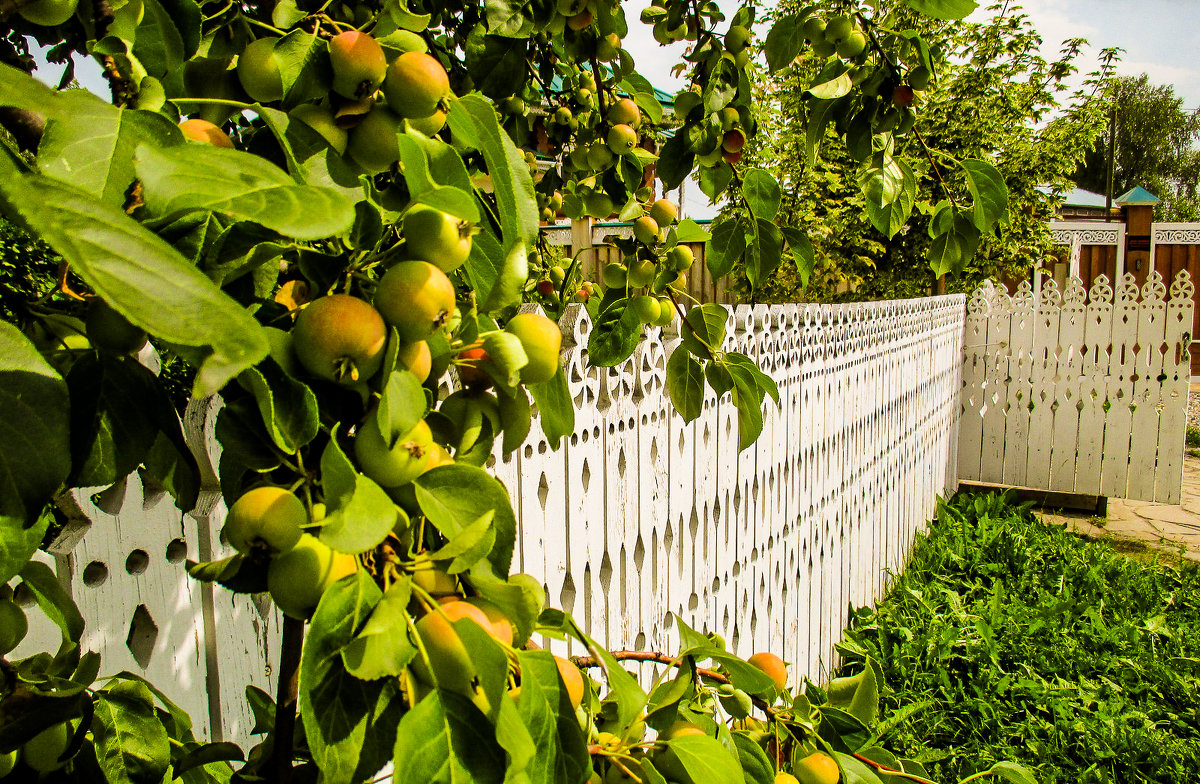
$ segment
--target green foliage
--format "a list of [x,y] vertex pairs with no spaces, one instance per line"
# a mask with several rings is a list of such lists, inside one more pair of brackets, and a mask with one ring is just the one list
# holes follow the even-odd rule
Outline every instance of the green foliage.
[[57,279],[58,258],[49,247],[0,216],[0,320],[21,325],[27,320],[29,303],[38,299],[52,289]]
[[1188,426],[1186,434],[1186,445],[1189,447],[1200,447],[1200,428],[1193,426]]
[[[1200,656],[1200,576],[1195,567],[1132,559],[1105,542],[1091,542],[1038,520],[1028,509],[999,495],[961,495],[941,507],[928,535],[917,544],[907,568],[877,608],[855,612],[843,649],[852,661],[866,655],[879,662],[891,690],[882,702],[895,716],[886,735],[889,745],[925,763],[933,777],[958,778],[1010,757],[1036,768],[1043,782],[1176,782],[1190,779],[1200,763],[1200,728],[1195,709],[1200,687],[1195,668]],[[940,748],[955,745],[956,756],[946,757]]]
[[[1155,210],[1155,219],[1165,221],[1194,221],[1200,218],[1200,151],[1195,148],[1200,136],[1200,116],[1186,108],[1182,97],[1176,96],[1172,85],[1152,85],[1145,73],[1137,77],[1126,76],[1113,79],[1105,91],[1106,102],[1116,120],[1113,189],[1114,199],[1137,185],[1143,187],[1162,200]],[[1078,186],[1099,193],[1106,193],[1108,180],[1109,138],[1107,132],[1099,137],[1080,164],[1075,176]]]
[[[911,108],[917,123],[911,132],[893,131],[896,153],[912,170],[915,181],[897,189],[897,201],[882,206],[860,187],[860,179],[878,180],[878,151],[871,155],[870,138],[861,132],[862,115],[843,109],[827,118],[813,102],[809,88],[826,61],[809,53],[764,88],[765,103],[751,160],[762,161],[784,185],[782,214],[813,242],[815,270],[783,265],[753,296],[757,301],[848,300],[925,296],[948,264],[955,273],[946,279],[947,291],[969,291],[985,278],[1019,279],[1053,253],[1047,223],[1070,183],[1077,162],[1103,128],[1103,102],[1095,92],[1110,72],[1112,52],[1078,92],[1067,95],[1063,79],[1073,73],[1083,40],[1066,41],[1060,59],[1049,63],[1037,53],[1042,41],[1020,9],[993,9],[988,21],[953,24],[917,17],[898,2],[886,2],[878,13],[889,29],[918,31],[927,45],[904,48],[908,82],[933,76],[926,90],[917,89]],[[989,163],[987,178],[1007,187],[1007,206],[985,207],[988,198],[971,169]],[[976,233],[962,217],[998,217],[992,228]],[[809,125],[809,140],[793,131],[798,119]],[[813,138],[821,143],[821,158],[809,155]],[[781,5],[779,14],[787,14],[803,3]],[[913,74],[928,61],[932,67],[923,77]]]

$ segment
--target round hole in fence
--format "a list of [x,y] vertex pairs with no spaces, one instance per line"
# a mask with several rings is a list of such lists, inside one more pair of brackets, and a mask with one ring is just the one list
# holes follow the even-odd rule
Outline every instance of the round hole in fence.
[[136,575],[144,573],[148,567],[149,563],[149,557],[145,550],[137,549],[128,554],[125,564],[126,572],[132,575]]
[[548,447],[548,442],[544,441],[539,441],[538,450],[538,454],[546,454]]
[[177,538],[171,541],[167,546],[165,556],[168,562],[175,564],[184,561],[187,555],[187,546],[183,539]]
[[99,561],[92,561],[83,569],[82,578],[84,585],[91,587],[98,587],[106,582],[109,575],[109,571],[107,565]]
[[527,458],[531,458],[533,453],[533,449],[531,445],[527,445],[524,450],[524,456]]

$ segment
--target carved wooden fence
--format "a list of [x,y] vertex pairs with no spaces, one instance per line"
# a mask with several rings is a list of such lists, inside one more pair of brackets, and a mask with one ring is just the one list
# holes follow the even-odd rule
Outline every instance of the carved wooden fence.
[[1099,274],[1088,293],[1079,279],[1073,276],[1061,294],[1054,280],[1046,279],[1037,298],[1029,284],[1023,282],[1014,296],[988,285],[976,291],[967,304],[958,467],[960,479],[1070,493],[1179,503],[1181,488],[1193,317],[1193,285],[1186,269],[1180,270],[1168,290],[1161,274],[1152,270],[1140,291],[1133,273],[1124,274],[1115,295],[1107,277]]
[[[956,488],[956,454],[964,300],[960,295],[900,302],[735,308],[727,347],[753,355],[779,383],[782,407],[768,405],[763,433],[753,447],[739,453],[735,407],[710,395],[698,420],[686,424],[673,412],[665,393],[665,362],[674,342],[646,344],[625,364],[612,369],[588,367],[584,348],[592,323],[578,307],[564,321],[567,347],[562,355],[578,410],[575,432],[555,452],[536,428],[519,450],[492,465],[513,496],[521,530],[514,567],[542,578],[552,602],[573,613],[594,637],[611,648],[675,649],[676,619],[721,633],[739,654],[770,648],[794,663],[793,678],[823,676],[831,667],[849,606],[869,603],[881,595],[888,572],[901,570],[914,535],[934,511],[935,500]],[[195,402],[184,424],[210,476],[197,511],[183,516],[164,494],[147,489],[137,475],[110,491],[76,493],[82,527],[69,530],[48,556],[90,623],[83,645],[103,652],[105,673],[126,669],[148,676],[193,715],[198,736],[246,741],[253,722],[242,690],[248,683],[268,690],[281,623],[269,602],[191,581],[181,567],[184,557],[201,560],[222,556],[218,535],[224,516],[213,472],[220,448],[211,437],[218,400]],[[31,613],[32,633],[16,654],[57,647],[57,632]]]

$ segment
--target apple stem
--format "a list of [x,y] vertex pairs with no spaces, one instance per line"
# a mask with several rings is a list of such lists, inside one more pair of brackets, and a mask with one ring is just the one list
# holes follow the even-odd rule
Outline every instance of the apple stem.
[[304,633],[304,621],[284,616],[279,665],[279,680],[277,686],[275,719],[273,738],[272,780],[286,784],[292,781],[295,722],[297,714],[298,680]]

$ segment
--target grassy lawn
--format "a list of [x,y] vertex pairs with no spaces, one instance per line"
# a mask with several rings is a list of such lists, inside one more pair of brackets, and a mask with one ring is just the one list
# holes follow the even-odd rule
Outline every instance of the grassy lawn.
[[883,700],[883,715],[896,717],[885,746],[925,763],[934,779],[950,783],[1006,758],[1035,767],[1042,782],[1200,782],[1200,572],[1190,565],[1133,559],[1103,542],[1088,541],[1037,520],[1028,510],[997,495],[960,496],[942,507],[927,536],[917,543],[909,566],[877,609],[856,612],[842,649],[848,659],[842,675],[857,671],[863,652],[881,662],[890,691]]

